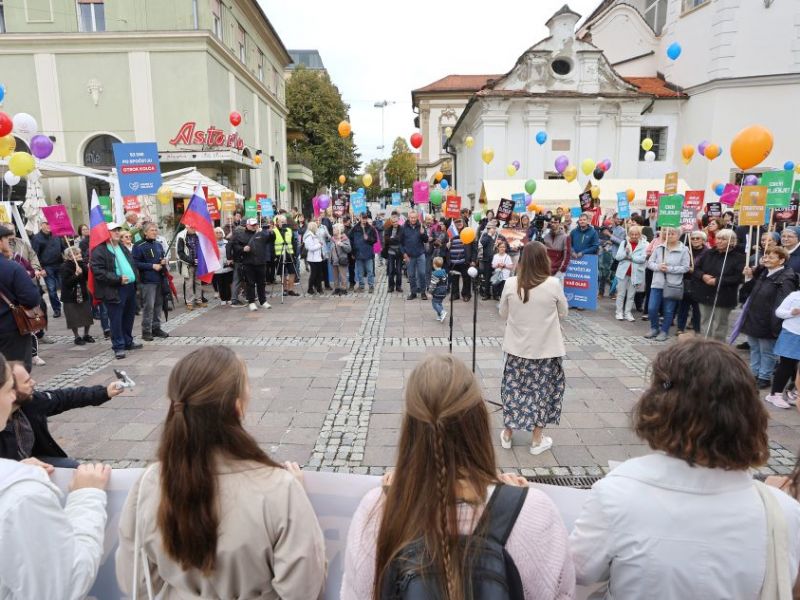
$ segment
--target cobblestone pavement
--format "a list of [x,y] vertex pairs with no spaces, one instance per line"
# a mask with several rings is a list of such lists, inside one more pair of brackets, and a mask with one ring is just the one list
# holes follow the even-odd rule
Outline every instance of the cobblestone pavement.
[[[70,411],[51,419],[51,432],[72,457],[105,461],[117,466],[141,466],[154,457],[168,402],[164,393],[170,368],[191,348],[213,343],[232,346],[248,364],[252,396],[244,423],[262,447],[278,460],[296,460],[308,468],[380,474],[393,464],[401,419],[404,383],[414,367],[426,354],[449,352],[449,325],[437,323],[429,301],[405,301],[405,294],[389,293],[381,272],[374,294],[359,293],[344,297],[286,297],[282,305],[277,285],[271,301],[274,308],[257,312],[221,306],[213,299],[207,308],[187,312],[181,307],[164,326],[172,337],[149,343],[123,360],[114,360],[108,341],[75,347],[62,319],[53,319],[50,335],[57,343],[40,347],[47,365],[33,370],[40,389],[109,383],[115,367],[126,370],[138,386],[103,405]],[[630,412],[644,384],[648,363],[663,345],[641,338],[648,328],[643,322],[616,322],[611,301],[602,300],[598,312],[571,312],[564,326],[567,348],[565,368],[567,386],[561,422],[547,431],[554,441],[552,450],[535,457],[528,453],[529,436],[515,432],[513,450],[503,450],[495,439],[500,467],[527,475],[598,475],[607,470],[608,460],[622,460],[649,452],[630,429]],[[498,402],[503,367],[502,328],[494,302],[479,302],[476,345],[477,373],[488,401]],[[793,451],[799,446],[800,414],[770,406],[771,460],[763,473],[788,473],[795,461]],[[472,364],[472,304],[458,302],[454,306],[453,353]],[[497,432],[503,421],[497,405],[489,405]],[[101,339],[99,323],[92,332]]]

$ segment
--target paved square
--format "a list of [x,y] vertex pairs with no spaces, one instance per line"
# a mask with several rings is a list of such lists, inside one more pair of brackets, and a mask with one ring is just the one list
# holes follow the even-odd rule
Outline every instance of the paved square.
[[[71,457],[111,462],[116,466],[135,466],[153,460],[168,402],[165,395],[169,370],[189,349],[206,344],[230,345],[247,363],[253,393],[246,417],[246,427],[267,452],[279,460],[295,460],[311,469],[380,473],[393,464],[401,419],[404,384],[414,367],[428,353],[449,352],[448,323],[437,323],[429,301],[406,301],[404,295],[388,294],[382,272],[374,295],[286,298],[282,305],[276,286],[272,310],[251,311],[221,306],[213,299],[207,309],[174,312],[165,327],[172,337],[147,344],[123,360],[114,360],[109,342],[75,347],[62,319],[52,319],[50,334],[58,343],[39,347],[47,365],[33,369],[39,389],[109,383],[115,367],[125,369],[138,385],[104,405],[71,411],[51,419],[51,431]],[[621,460],[649,452],[630,430],[630,411],[642,388],[649,361],[663,345],[642,338],[648,327],[642,322],[616,322],[611,301],[604,300],[596,313],[571,311],[564,327],[567,344],[567,384],[561,424],[548,430],[554,441],[553,449],[538,456],[528,454],[529,435],[517,432],[512,451],[503,450],[496,439],[499,466],[528,475],[560,474],[597,475],[607,469],[608,460]],[[503,329],[494,302],[479,302],[476,353],[478,374],[488,400],[498,402],[503,364],[502,341]],[[770,406],[772,457],[764,472],[788,473],[793,467],[800,417],[795,410],[783,411]],[[472,304],[456,303],[452,351],[470,365],[472,358]],[[498,406],[489,405],[497,431],[502,421]],[[99,322],[91,332],[101,338]]]

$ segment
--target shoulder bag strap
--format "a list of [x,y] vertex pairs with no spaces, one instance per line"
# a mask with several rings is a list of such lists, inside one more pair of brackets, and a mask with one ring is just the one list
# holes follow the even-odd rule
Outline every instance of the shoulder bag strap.
[[8,299],[4,293],[0,292],[0,297],[12,310],[17,307]]
[[480,520],[486,522],[486,537],[491,539],[504,546],[526,499],[529,487],[520,487],[498,484],[495,489]]
[[137,497],[135,520],[134,547],[133,562],[133,578],[131,599],[138,600],[138,569],[141,557],[142,567],[143,565],[148,600],[154,600],[154,596],[153,592],[148,559],[140,535],[140,520],[139,513],[142,497],[142,491],[147,477],[153,470],[155,464],[147,468],[142,476],[139,486]]
[[759,481],[754,481],[753,484],[763,503],[765,508],[767,531],[767,545],[766,570],[763,584],[758,600],[792,600],[792,578],[789,568],[789,547],[787,525],[781,506],[772,493],[765,484]]

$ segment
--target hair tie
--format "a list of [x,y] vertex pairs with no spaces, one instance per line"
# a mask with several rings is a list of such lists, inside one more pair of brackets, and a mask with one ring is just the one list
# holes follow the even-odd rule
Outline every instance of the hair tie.
[[182,401],[177,401],[173,403],[173,410],[176,412],[183,412],[185,405]]
[[667,380],[662,383],[663,390],[670,390],[673,386],[672,382],[669,380]]

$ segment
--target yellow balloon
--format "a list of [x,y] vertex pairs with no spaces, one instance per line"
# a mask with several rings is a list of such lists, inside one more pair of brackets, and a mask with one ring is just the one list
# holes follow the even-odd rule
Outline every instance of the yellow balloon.
[[367,173],[363,176],[362,181],[364,186],[366,187],[370,187],[373,181],[371,174]]
[[261,165],[263,161],[261,155],[256,155],[253,160],[256,165]]
[[340,185],[344,185],[346,181],[346,176],[342,174],[338,178]]
[[468,135],[465,139],[465,145],[468,149],[473,147],[475,142],[473,137]]
[[485,147],[482,152],[482,159],[487,165],[491,163],[494,157],[494,150],[490,147]]
[[441,171],[437,171],[434,176],[436,182],[440,182],[443,179],[444,175]]
[[32,172],[35,168],[35,162],[33,156],[26,152],[14,152],[10,157],[8,161],[8,169],[15,175],[22,177],[26,176]]
[[590,191],[591,195],[592,198],[596,200],[600,195],[601,189],[597,186],[592,186]]
[[653,140],[649,138],[645,138],[641,143],[641,146],[643,150],[647,151],[651,150],[654,144]]
[[581,169],[584,174],[588,175],[592,173],[596,165],[595,160],[588,158],[582,161],[581,165]]
[[572,182],[576,179],[578,174],[577,169],[574,165],[570,165],[564,170],[563,175],[568,182]]
[[158,201],[162,204],[167,204],[171,202],[173,198],[173,190],[167,185],[162,185],[158,190],[156,194]]
[[516,168],[512,165],[508,165],[506,168],[506,172],[509,177],[515,176],[516,172]]
[[797,164],[795,167],[795,172],[796,174],[800,174],[800,164]]
[[16,138],[11,134],[5,135],[7,136],[0,137],[0,157],[4,158],[8,157],[11,153],[15,151],[16,147]]

